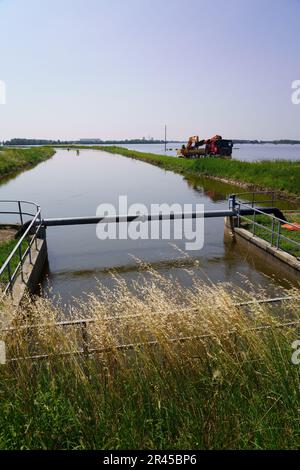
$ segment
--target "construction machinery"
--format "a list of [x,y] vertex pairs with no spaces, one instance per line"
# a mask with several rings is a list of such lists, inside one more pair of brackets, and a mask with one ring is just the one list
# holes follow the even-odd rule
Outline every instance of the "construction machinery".
[[193,136],[189,138],[187,145],[183,145],[182,148],[177,151],[177,155],[182,158],[198,158],[208,156],[218,156],[227,158],[231,158],[232,155],[233,141],[224,139],[219,135],[215,135],[213,138],[200,140],[198,136]]

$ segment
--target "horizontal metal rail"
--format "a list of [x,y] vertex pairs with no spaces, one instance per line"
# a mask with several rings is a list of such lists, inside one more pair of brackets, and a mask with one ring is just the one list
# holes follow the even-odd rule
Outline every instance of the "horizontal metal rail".
[[[83,348],[79,350],[69,351],[64,352],[35,355],[31,356],[8,358],[6,362],[11,363],[31,360],[36,360],[38,361],[57,357],[84,356],[90,356],[96,354],[102,354],[117,351],[127,351],[135,349],[139,349],[145,347],[150,347],[159,346],[159,340],[150,340],[150,341],[122,344],[113,347],[97,348],[90,348],[85,343]],[[263,325],[259,327],[248,328],[241,332],[244,333],[252,331],[253,332],[257,331],[258,333],[263,331],[282,328],[294,327],[300,325],[300,320],[297,320],[275,325]],[[195,335],[166,339],[166,342],[171,344],[178,343],[180,344],[189,341],[193,341],[208,338],[212,338],[215,336],[211,333],[200,335]],[[237,335],[237,331],[233,330],[226,333],[222,333],[221,336],[225,337]],[[87,332],[84,332],[83,336],[84,342],[87,337]]]
[[[261,207],[253,208],[252,208],[245,203],[239,203],[239,205],[244,206],[248,208],[253,210],[255,213],[259,213],[262,215],[269,215],[270,217],[270,213],[265,211],[265,208],[259,208]],[[287,222],[288,221],[284,218],[281,218],[276,216],[272,216],[275,217],[279,222],[280,220],[281,224],[286,224]],[[290,225],[296,227],[294,228],[299,228],[298,226],[292,223],[288,222],[289,224]],[[241,210],[240,209],[239,213],[242,214]]]
[[[18,211],[5,211],[1,210],[0,214],[15,215],[20,215],[20,212]],[[25,215],[30,217],[34,217],[35,214],[29,213],[22,211],[21,213],[23,217]]]
[[[0,216],[1,214],[12,215],[19,215],[21,225],[23,225],[24,221],[24,216],[34,217],[38,210],[40,210],[40,206],[37,203],[25,200],[0,200]],[[2,206],[7,204],[13,204],[17,206],[17,210],[2,210]],[[23,205],[25,204],[34,207],[34,211],[33,213],[29,212],[23,210]]]
[[[198,212],[191,212],[173,213],[163,214],[131,215],[98,216],[86,217],[55,218],[42,219],[42,224],[46,227],[95,224],[103,222],[104,223],[122,223],[126,222],[129,223],[135,221],[145,222],[169,220],[187,219],[206,218],[231,217],[238,215],[235,209],[228,209],[226,210],[218,210]],[[245,215],[253,215],[256,209],[250,207],[246,209],[241,209],[238,213]],[[259,208],[269,214],[276,213],[277,209],[273,207],[268,207],[264,208]]]
[[[256,203],[262,204],[267,203],[271,203],[273,207],[275,203],[275,202],[278,198],[277,197],[277,193],[273,191],[253,191],[249,192],[239,193],[235,194],[235,198],[238,199],[245,201],[243,202],[248,202],[249,205],[250,203],[253,208]],[[256,196],[264,196],[268,197],[268,195],[271,195],[270,199],[263,200],[257,199],[259,200],[256,200]],[[248,196],[250,196],[250,199],[247,199]]]
[[[50,327],[59,327],[78,326],[96,323],[101,321],[108,322],[124,320],[130,319],[141,318],[144,314],[135,314],[129,315],[112,316],[101,318],[88,318],[84,319],[68,320],[59,322],[49,323],[45,323],[26,325],[21,325],[12,327],[4,328],[0,330],[1,333],[7,332],[7,333],[24,330],[28,331],[40,328],[44,329]],[[260,299],[236,303],[233,303],[233,307],[245,307],[253,305],[273,304],[278,303],[296,301],[300,301],[300,297],[296,296],[283,296],[285,297],[280,297],[264,299]],[[189,312],[191,311],[195,313],[198,311],[197,308],[192,308]],[[188,309],[183,309],[179,311],[182,315]],[[169,312],[171,313],[178,314],[178,310],[173,312]],[[162,313],[158,311],[156,315],[160,315]]]

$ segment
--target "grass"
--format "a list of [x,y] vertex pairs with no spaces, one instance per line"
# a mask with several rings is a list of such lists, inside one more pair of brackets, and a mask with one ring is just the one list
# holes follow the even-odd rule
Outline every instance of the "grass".
[[[282,236],[286,237],[287,239],[280,237],[278,242],[279,221],[278,223],[275,218],[274,229],[274,235],[272,240],[272,235],[270,231],[268,231],[272,229],[272,218],[267,216],[259,215],[254,218],[256,222],[263,226],[255,226],[255,235],[270,243],[272,242],[272,245],[277,247],[277,242],[279,248],[296,257],[300,257],[300,248],[293,241],[300,243],[300,231],[291,231],[282,227],[280,228],[280,232]],[[297,215],[287,214],[287,220],[291,223],[296,222],[300,223],[300,217]],[[250,222],[248,225],[243,227],[249,229],[253,234],[253,226]],[[253,220],[253,216],[248,216],[249,219]]]
[[[13,239],[9,240],[0,242],[0,267],[1,267],[8,257],[14,248],[17,242],[17,240]],[[4,286],[8,283],[9,279],[8,272],[6,269],[5,271],[2,275],[0,281],[0,285]],[[11,273],[13,273],[17,266],[18,262],[18,257],[14,256],[11,263]]]
[[[13,239],[5,241],[0,241],[0,267],[2,266],[16,245],[17,241],[16,239]],[[13,274],[19,262],[19,253],[17,252],[13,257],[10,264],[11,268],[11,274]],[[7,268],[0,279],[0,286],[4,284],[4,285],[8,283],[9,279]],[[22,245],[22,254],[24,253],[28,246],[28,242],[26,239]]]
[[[171,157],[163,155],[159,155],[131,150],[122,147],[110,146],[94,146],[88,148],[102,150],[109,153],[118,154],[147,162],[161,167],[167,170],[171,170],[180,173],[189,173],[201,176],[220,178],[233,182],[244,183],[248,188],[269,189],[279,191],[288,196],[300,196],[300,161],[273,161],[247,162],[210,157],[193,160]],[[78,148],[86,148],[86,147],[75,146]]]
[[55,150],[49,147],[38,147],[36,148],[21,149],[19,148],[6,148],[0,149],[0,178],[3,178],[9,175],[28,168],[32,167],[41,162],[51,157],[55,152]]
[[[78,355],[58,356],[54,353],[67,353],[83,346],[80,329],[55,327],[55,320],[63,314],[59,308],[55,309],[46,299],[40,299],[21,308],[15,333],[2,333],[0,338],[6,342],[8,358],[13,356],[24,357],[29,354],[53,354],[48,359],[33,362],[25,360],[1,366],[0,385],[0,449],[283,449],[299,448],[299,401],[300,397],[299,368],[290,361],[293,353],[292,342],[299,338],[299,328],[278,328],[278,324],[292,318],[299,320],[299,300],[280,306],[281,318],[277,317],[265,306],[257,304],[246,309],[235,305],[238,298],[250,299],[252,295],[221,287],[211,287],[197,282],[189,291],[151,271],[152,278],[146,282],[142,279],[135,292],[129,292],[122,279],[118,279],[118,288],[113,292],[102,290],[101,297],[94,296],[71,311],[74,318],[91,318],[96,321],[88,326],[89,345],[102,351],[92,356]],[[16,314],[8,302],[3,307],[1,313],[5,319]],[[25,324],[45,324],[27,333],[21,326]],[[171,341],[175,339],[193,336],[193,340]],[[259,331],[253,329],[268,324],[270,328]],[[119,349],[121,344],[132,344],[129,349]],[[149,340],[156,341],[151,346]]]
[[0,266],[2,266],[5,261],[10,254],[17,242],[17,240],[15,239],[10,239],[12,240],[1,241],[0,244]]

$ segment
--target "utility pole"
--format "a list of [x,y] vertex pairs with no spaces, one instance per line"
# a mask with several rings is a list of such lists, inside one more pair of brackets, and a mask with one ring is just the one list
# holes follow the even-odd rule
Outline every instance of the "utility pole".
[[166,151],[167,147],[166,149],[167,145],[167,125],[165,125],[165,153]]

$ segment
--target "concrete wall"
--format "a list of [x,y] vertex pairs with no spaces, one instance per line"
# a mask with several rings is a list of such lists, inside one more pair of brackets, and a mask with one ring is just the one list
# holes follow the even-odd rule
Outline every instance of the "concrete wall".
[[256,236],[247,230],[236,226],[236,218],[232,217],[227,217],[225,220],[225,230],[234,238],[235,242],[243,246],[252,252],[252,254],[259,256],[261,260],[265,260],[265,262],[274,266],[274,269],[279,270],[288,277],[291,277],[297,281],[300,281],[300,261],[295,257],[281,250],[277,249],[268,242]]

